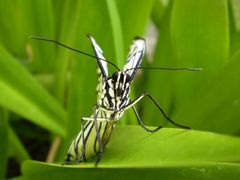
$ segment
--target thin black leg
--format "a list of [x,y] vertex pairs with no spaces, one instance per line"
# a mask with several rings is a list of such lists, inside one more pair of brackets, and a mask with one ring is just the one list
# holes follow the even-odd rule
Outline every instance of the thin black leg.
[[85,144],[84,131],[85,131],[84,127],[84,123],[82,117],[81,119],[81,124],[82,138],[82,152],[81,159],[84,161],[86,161],[85,152]]
[[[131,107],[134,107],[134,108],[133,108],[136,115],[141,126],[145,129],[147,128],[143,125],[143,124],[136,110],[134,106],[137,103],[145,97],[148,97],[158,108],[164,117],[166,119],[174,125],[181,128],[187,129],[191,129],[190,127],[182,125],[176,123],[171,119],[168,116],[161,107],[155,99],[149,94],[145,92],[133,101],[130,101],[130,103],[124,107],[123,106],[122,110],[126,110]],[[162,126],[157,127],[160,129],[161,127]],[[106,111],[109,111],[107,108]],[[103,107],[102,109],[104,109]]]
[[151,132],[155,132],[162,128],[164,126],[160,126],[152,130],[147,128],[143,123],[135,107],[136,106],[132,106],[133,109],[138,121],[142,128],[143,127],[146,131]]
[[98,141],[99,147],[98,157],[95,163],[95,166],[97,166],[100,161],[103,154],[103,145],[101,139],[99,130],[97,122],[97,116],[98,112],[96,112],[96,107],[94,107],[94,120],[96,132],[97,137]]
[[191,128],[187,126],[181,125],[175,122],[171,119],[170,118],[164,111],[158,103],[151,95],[147,93],[143,93],[143,95],[149,97],[152,102],[154,102],[154,103],[158,108],[164,117],[166,119],[171,123],[176,126],[182,128],[187,129],[191,129]]
[[[134,100],[132,101],[130,101],[130,103],[122,108],[121,111],[124,111],[132,107],[141,100],[145,97],[148,97],[158,108],[164,117],[166,119],[171,123],[176,126],[182,128],[187,129],[191,129],[190,127],[178,124],[179,123],[176,123],[171,119],[170,118],[164,111],[158,103],[152,96],[145,92],[146,93],[144,93]],[[100,109],[106,112],[116,112],[112,109],[109,109],[101,106],[99,106]],[[136,113],[135,109],[134,111],[136,115],[141,126],[145,129],[147,128],[143,125],[143,124],[139,117],[140,116]],[[160,129],[161,127],[162,126],[157,127]]]

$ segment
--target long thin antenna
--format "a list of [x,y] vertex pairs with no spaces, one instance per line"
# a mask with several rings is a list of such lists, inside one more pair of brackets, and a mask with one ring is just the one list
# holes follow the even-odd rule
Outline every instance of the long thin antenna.
[[109,61],[104,59],[99,58],[95,56],[84,52],[80,50],[75,49],[61,43],[57,41],[43,37],[33,36],[29,36],[30,39],[34,39],[44,41],[51,42],[59,45],[71,50],[85,55],[99,60],[104,61],[112,65],[118,70],[120,71],[120,70],[116,65]]
[[196,71],[201,71],[204,69],[202,68],[196,68],[182,67],[171,68],[165,67],[166,68],[162,67],[135,67],[137,68],[132,68],[125,70],[127,71],[135,69],[139,69],[150,70],[181,70]]

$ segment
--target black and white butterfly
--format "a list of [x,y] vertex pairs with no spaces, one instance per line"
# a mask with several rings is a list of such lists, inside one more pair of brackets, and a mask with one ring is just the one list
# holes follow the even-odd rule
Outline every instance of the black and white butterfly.
[[104,147],[106,144],[111,134],[114,127],[115,123],[119,121],[125,110],[126,110],[132,107],[136,115],[137,119],[142,127],[148,131],[153,132],[158,130],[163,126],[160,126],[153,130],[148,129],[142,122],[138,114],[134,105],[143,98],[146,97],[150,98],[156,106],[157,106],[164,116],[167,119],[175,125],[184,128],[189,129],[188,127],[177,124],[170,119],[160,106],[154,99],[154,98],[147,93],[144,93],[134,100],[131,100],[129,95],[130,91],[130,85],[134,78],[138,69],[140,66],[145,53],[145,40],[139,37],[135,37],[131,46],[130,51],[127,58],[126,63],[122,70],[118,70],[111,75],[108,74],[107,62],[102,60],[105,60],[102,49],[98,45],[93,37],[89,35],[89,38],[92,44],[95,54],[97,58],[98,67],[97,72],[98,77],[97,96],[97,102],[94,108],[93,113],[91,117],[83,117],[81,121],[88,121],[84,126],[82,122],[82,129],[81,131],[72,143],[66,156],[65,163],[77,163],[83,161],[96,154],[98,158],[97,162],[99,162],[103,152]]
[[[95,58],[98,64],[97,73],[98,77],[97,94],[97,102],[93,109],[93,114],[89,117],[82,117],[81,122],[82,129],[77,136],[72,142],[67,153],[67,155],[63,164],[73,164],[85,161],[94,155],[98,155],[97,164],[101,158],[104,148],[108,141],[115,124],[119,121],[125,110],[132,108],[140,125],[146,130],[153,133],[163,127],[160,126],[152,130],[147,128],[143,123],[134,105],[145,97],[149,98],[156,106],[165,118],[174,125],[181,128],[190,129],[189,127],[178,124],[171,120],[158,103],[151,95],[145,92],[141,94],[138,98],[131,100],[129,95],[130,91],[130,86],[139,68],[140,69],[149,69],[140,67],[142,60],[144,56],[146,47],[144,38],[139,37],[135,37],[133,41],[123,70],[120,70],[117,66],[105,59],[102,50],[91,35],[87,35],[93,47],[95,53],[95,57],[86,53],[69,47],[56,41],[44,38],[36,37],[30,37],[33,39],[38,39],[53,42],[70,49]],[[186,70],[202,70],[199,68],[150,68],[153,69]],[[109,76],[107,64],[111,64],[117,68],[117,71],[110,75]],[[87,121],[84,125],[83,121]]]

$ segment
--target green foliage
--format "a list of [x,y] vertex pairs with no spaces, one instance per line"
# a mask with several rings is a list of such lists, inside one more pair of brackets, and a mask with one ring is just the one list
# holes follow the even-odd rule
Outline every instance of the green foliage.
[[[65,166],[54,164],[50,164],[28,161],[24,163],[22,169],[24,179],[57,179],[66,177],[79,178],[87,178],[93,179],[103,177],[120,179],[126,177],[136,179],[140,177],[143,179],[153,179],[159,177],[166,177],[166,179],[170,179],[170,177],[179,178],[189,177],[198,179],[200,176],[204,179],[215,177],[226,177],[231,170],[235,175],[239,175],[240,171],[236,170],[239,165],[233,163],[229,164],[226,162],[240,161],[240,156],[238,149],[240,146],[240,140],[239,138],[223,135],[198,131],[193,131],[174,129],[163,129],[153,134],[147,132],[140,127],[128,127],[116,127],[112,135],[110,143],[107,145],[105,153],[99,167],[100,171],[96,171],[94,167],[94,161],[77,165]],[[51,174],[45,173],[51,170]],[[216,176],[217,168],[219,174]],[[132,139],[129,139],[129,135],[131,135]],[[197,176],[193,175],[197,172]],[[124,176],[122,171],[125,171]]]
[[0,65],[1,69],[0,74],[0,91],[1,95],[0,104],[5,107],[19,114],[24,117],[29,119],[35,123],[44,127],[54,132],[59,134],[64,135],[65,131],[63,127],[64,123],[64,116],[65,112],[54,99],[36,80],[23,66],[2,47],[0,47]]
[[[113,177],[138,179],[162,177],[164,179],[225,179],[230,176],[235,177],[239,176],[239,163],[240,157],[239,149],[240,143],[239,134],[240,92],[240,42],[239,3],[235,0],[180,0],[130,1],[126,0],[116,1],[108,0],[104,1],[88,0],[26,0],[6,1],[0,0],[0,136],[1,153],[0,158],[0,178],[5,177],[7,166],[7,159],[13,156],[22,167],[22,176],[16,179],[40,179],[47,178],[82,177],[109,178]],[[44,129],[50,135],[49,142],[53,146],[42,148],[50,149],[49,154],[45,153],[43,159],[51,157],[56,161],[61,162],[71,141],[80,130],[80,117],[91,115],[93,105],[96,101],[95,89],[96,85],[96,63],[93,59],[52,44],[28,39],[30,35],[42,36],[57,40],[74,48],[93,54],[91,45],[86,37],[87,32],[92,34],[104,51],[106,58],[120,67],[124,65],[129,46],[134,36],[143,36],[149,29],[149,24],[154,24],[158,36],[150,31],[150,37],[156,40],[156,45],[152,54],[152,62],[147,56],[144,60],[143,66],[156,67],[201,67],[205,70],[201,72],[159,71],[143,71],[135,78],[136,82],[132,83],[131,95],[132,100],[144,91],[149,92],[161,105],[166,112],[178,123],[187,125],[201,131],[190,131],[171,129],[163,129],[154,134],[150,134],[138,127],[117,127],[113,133],[98,169],[94,168],[92,162],[83,164],[68,168],[57,165],[30,161],[24,162],[34,156],[26,144],[26,134],[34,128]],[[138,109],[145,124],[156,126],[160,124],[168,125],[161,115],[150,102],[144,100],[138,104]],[[138,122],[130,109],[118,124],[132,125]],[[35,137],[34,141],[38,143],[44,134]],[[31,122],[27,124],[20,126],[21,122]],[[61,141],[57,147],[57,141],[60,137]],[[147,45],[147,51],[152,48]],[[110,74],[114,69],[110,67]],[[147,38],[147,43],[152,39]]]
[[[26,180],[31,179],[35,180],[42,179],[66,179],[70,177],[73,179],[105,179],[106,177],[110,179],[126,179],[126,177],[130,179],[158,179],[160,176],[162,179],[169,180],[175,179],[182,180],[189,179],[189,177],[193,180],[199,180],[222,179],[236,179],[240,176],[239,168],[239,164],[225,163],[206,163],[197,165],[193,164],[178,166],[146,168],[126,167],[115,167],[91,168],[93,167],[87,168],[85,164],[85,168],[64,168],[63,172],[63,167],[48,165],[37,162],[26,162],[23,167],[23,172],[27,175],[16,179],[22,180]],[[51,171],[51,174],[45,173]],[[34,168],[31,171],[30,168]],[[232,176],[234,173],[236,176]]]

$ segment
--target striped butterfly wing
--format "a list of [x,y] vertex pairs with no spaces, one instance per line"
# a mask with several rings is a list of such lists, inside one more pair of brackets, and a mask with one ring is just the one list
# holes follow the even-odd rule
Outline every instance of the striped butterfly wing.
[[98,85],[96,91],[97,89],[98,98],[100,98],[101,97],[103,81],[106,81],[108,77],[108,70],[107,63],[106,61],[102,61],[103,59],[105,60],[105,57],[104,57],[102,49],[100,47],[92,36],[88,34],[88,37],[92,45],[93,49],[95,53],[95,55],[97,58],[98,67],[97,70],[98,81]]
[[95,40],[91,35],[88,35],[89,38],[93,48],[96,56],[97,58],[98,66],[100,69],[101,73],[103,77],[103,78],[107,79],[108,77],[108,72],[107,63],[106,61],[102,61],[102,59],[105,60],[105,57],[104,57],[102,49],[100,47]]
[[[145,53],[145,40],[143,38],[139,37],[135,37],[133,41],[131,47],[130,45],[130,50],[128,55],[127,58],[126,63],[123,70],[129,74],[131,80],[133,79],[137,71],[137,69],[133,69],[131,68],[136,68],[140,66]],[[130,69],[132,70],[129,70]]]

